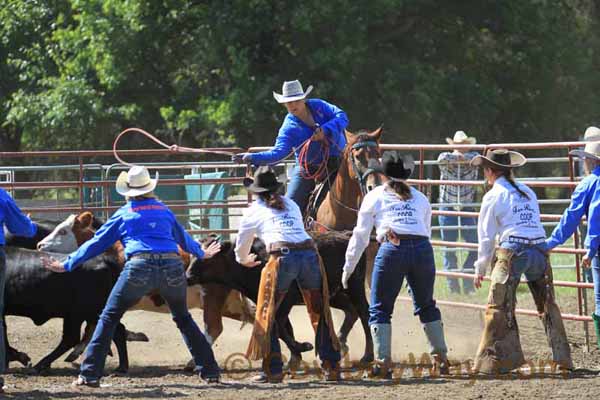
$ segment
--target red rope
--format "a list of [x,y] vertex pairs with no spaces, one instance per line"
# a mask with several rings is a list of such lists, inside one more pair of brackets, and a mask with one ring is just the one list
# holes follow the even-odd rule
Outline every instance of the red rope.
[[324,176],[327,172],[327,166],[329,158],[329,148],[330,146],[328,138],[324,137],[324,139],[320,141],[321,149],[322,159],[316,171],[312,174],[310,171],[314,164],[312,164],[308,158],[308,151],[311,144],[316,141],[311,137],[309,140],[305,141],[300,150],[298,156],[298,161],[301,168],[301,174],[304,179],[318,179]]
[[233,152],[221,150],[212,150],[186,147],[182,146],[172,145],[168,145],[157,138],[151,134],[142,129],[133,127],[123,130],[115,139],[113,143],[113,153],[116,159],[121,163],[128,166],[133,166],[133,164],[127,162],[121,159],[118,155],[117,148],[117,144],[124,135],[128,133],[138,133],[143,135],[151,140],[156,143],[165,148],[175,152],[187,152],[200,153],[217,154],[228,155],[230,156],[238,152]]

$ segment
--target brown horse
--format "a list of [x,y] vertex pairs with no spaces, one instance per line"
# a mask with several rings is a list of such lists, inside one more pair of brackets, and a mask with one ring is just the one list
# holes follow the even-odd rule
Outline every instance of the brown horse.
[[382,134],[382,126],[372,132],[360,131],[356,134],[346,131],[347,145],[342,156],[342,161],[335,179],[329,192],[318,209],[314,225],[314,229],[318,231],[333,230],[340,231],[353,229],[356,224],[358,211],[363,197],[366,193],[383,182],[383,175],[374,169],[380,166],[379,142]]
[[[365,194],[377,186],[381,185],[386,177],[376,170],[380,165],[380,159],[379,143],[383,129],[381,127],[372,132],[360,131],[356,134],[346,131],[347,145],[342,156],[342,162],[331,188],[317,211],[316,219],[312,224],[312,229],[321,232],[330,230],[339,231],[348,231],[353,229],[356,225],[358,210]],[[344,310],[345,316],[343,323],[338,332],[339,339],[346,352],[347,337],[359,316],[367,337],[365,354],[373,355],[373,346],[368,327],[368,312],[364,310],[357,310],[354,306]],[[378,247],[377,243],[372,243],[367,250],[367,281],[370,287],[370,281],[373,261]]]

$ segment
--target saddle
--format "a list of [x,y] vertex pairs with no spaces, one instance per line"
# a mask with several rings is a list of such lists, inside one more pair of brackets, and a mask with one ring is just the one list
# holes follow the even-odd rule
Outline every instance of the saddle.
[[329,174],[317,183],[310,195],[307,207],[304,211],[305,225],[308,221],[316,219],[317,212],[330,189],[331,184],[335,181],[339,168],[340,162],[339,158],[331,158],[328,163],[328,168]]

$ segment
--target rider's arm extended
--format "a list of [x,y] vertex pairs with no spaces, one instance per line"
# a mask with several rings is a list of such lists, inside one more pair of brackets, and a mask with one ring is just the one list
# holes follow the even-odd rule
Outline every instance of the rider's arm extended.
[[259,165],[274,164],[288,156],[293,151],[293,146],[297,144],[294,138],[294,130],[299,129],[294,122],[287,118],[286,119],[280,129],[273,148],[269,150],[251,154],[251,163],[255,165]]

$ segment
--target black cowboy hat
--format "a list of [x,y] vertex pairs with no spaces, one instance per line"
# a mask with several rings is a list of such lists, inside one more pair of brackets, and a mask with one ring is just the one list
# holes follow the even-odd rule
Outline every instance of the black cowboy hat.
[[494,169],[507,170],[521,166],[526,163],[526,157],[517,152],[504,149],[494,149],[492,150],[488,150],[485,156],[479,155],[473,158],[470,164],[473,166],[477,166],[488,167]]
[[246,177],[243,182],[243,183],[247,190],[256,193],[268,192],[272,192],[277,190],[281,187],[283,183],[278,180],[273,169],[269,166],[259,166],[256,171],[253,178]]
[[382,158],[382,163],[381,172],[392,180],[407,180],[411,175],[415,167],[413,158],[410,154],[400,155],[394,152],[385,152]]

